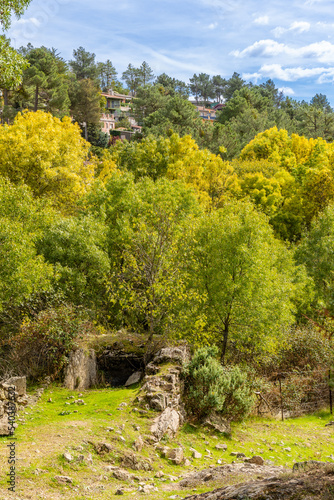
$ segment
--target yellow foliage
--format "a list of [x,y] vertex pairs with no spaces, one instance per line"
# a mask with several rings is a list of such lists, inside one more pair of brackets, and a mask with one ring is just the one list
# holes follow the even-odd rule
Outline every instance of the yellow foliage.
[[166,176],[172,180],[178,179],[195,188],[199,195],[200,200],[207,205],[218,205],[225,191],[227,177],[232,174],[233,169],[227,161],[223,161],[221,157],[211,153],[208,149],[201,150],[193,139],[189,135],[181,138],[175,133],[170,137],[169,152],[169,158]]
[[94,166],[86,160],[90,145],[82,138],[78,124],[72,124],[70,117],[64,117],[62,121],[48,113],[37,111],[18,114],[12,126],[4,125],[0,126],[0,175],[8,179],[15,184],[28,184],[36,197],[49,197],[54,205],[66,211],[70,209],[74,202],[88,190],[94,178]]

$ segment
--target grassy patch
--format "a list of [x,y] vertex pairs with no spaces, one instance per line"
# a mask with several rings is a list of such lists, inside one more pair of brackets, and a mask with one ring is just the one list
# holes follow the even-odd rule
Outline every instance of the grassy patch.
[[[134,410],[133,401],[138,391],[138,387],[82,391],[81,396],[75,391],[70,391],[54,384],[45,392],[37,405],[22,412],[18,417],[26,422],[21,422],[16,432],[17,442],[17,492],[26,498],[75,499],[92,499],[101,500],[113,498],[116,490],[121,486],[132,491],[125,491],[124,498],[140,498],[141,494],[136,492],[139,481],[144,480],[155,485],[159,491],[150,493],[148,497],[153,500],[166,499],[175,494],[185,497],[195,490],[177,490],[173,477],[179,479],[195,469],[202,469],[220,463],[230,463],[236,458],[229,454],[234,451],[243,452],[246,456],[259,455],[275,464],[292,466],[296,461],[312,460],[329,461],[334,449],[334,426],[324,427],[333,417],[325,411],[309,416],[288,420],[283,422],[261,418],[251,418],[244,422],[232,425],[232,436],[228,437],[186,424],[174,439],[165,438],[161,443],[172,448],[182,446],[186,457],[191,461],[190,467],[176,466],[170,461],[161,457],[152,446],[145,446],[139,457],[152,463],[152,471],[128,471],[136,476],[133,484],[116,480],[107,465],[119,465],[123,454],[133,449],[133,443],[140,433],[144,438],[150,434],[150,426],[156,413],[151,411],[143,415]],[[7,493],[6,476],[8,471],[7,450],[8,438],[0,438],[0,493]],[[110,452],[99,455],[93,446],[101,441],[110,445]],[[54,477],[59,475],[72,477],[73,484],[60,484]],[[206,484],[196,489],[198,493],[210,490],[221,485]],[[190,448],[194,448],[202,454],[202,459],[193,460]],[[214,447],[219,443],[227,445],[227,451],[221,451]],[[228,479],[230,484],[246,479],[235,476]],[[72,455],[74,461],[68,462],[63,456],[66,451]],[[165,473],[162,479],[155,478],[156,472],[161,470]],[[80,399],[86,404],[74,403]],[[92,462],[88,459],[91,454]]]

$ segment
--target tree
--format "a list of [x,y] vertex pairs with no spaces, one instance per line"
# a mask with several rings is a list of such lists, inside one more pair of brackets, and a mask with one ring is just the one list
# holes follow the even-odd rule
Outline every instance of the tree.
[[294,264],[292,256],[280,241],[275,239],[266,217],[258,213],[251,204],[232,202],[222,208],[204,216],[193,225],[193,230],[184,241],[184,254],[182,260],[189,274],[188,290],[190,297],[192,292],[194,300],[186,299],[188,310],[180,319],[185,329],[187,338],[198,343],[215,344],[219,347],[222,361],[225,361],[229,341],[235,342],[238,349],[255,353],[264,348],[274,338],[280,335],[285,327],[293,322],[294,306],[293,302],[299,286],[298,281],[302,273]]
[[4,105],[6,106],[9,104],[8,99],[8,89],[14,89],[21,83],[23,72],[29,65],[28,61],[10,46],[10,40],[4,36],[0,36],[0,89],[2,89],[4,94]]
[[309,232],[300,243],[296,249],[296,256],[297,262],[305,265],[308,273],[312,278],[315,284],[315,300],[313,312],[313,316],[317,319],[324,313],[328,315],[332,318],[334,317],[334,269],[332,256],[334,251],[334,206],[329,206],[312,224]]
[[29,94],[31,88],[32,102],[26,102],[27,107],[36,111],[42,108],[43,110],[62,115],[68,113],[70,103],[68,93],[67,66],[55,53],[44,47],[39,48],[32,48],[27,54],[27,59],[29,63],[29,67],[25,71],[23,77],[23,84]]
[[144,87],[153,80],[154,80],[155,77],[152,70],[146,61],[143,61],[143,62],[140,67],[138,73],[140,78],[140,82],[143,87]]
[[54,282],[54,288],[61,291],[64,298],[74,304],[97,308],[101,306],[106,299],[104,285],[105,279],[110,269],[110,265],[106,249],[106,228],[102,220],[98,221],[91,216],[65,217],[58,216],[51,221],[36,242],[38,253],[43,256],[46,262],[53,265],[58,279]]
[[101,95],[101,93],[94,81],[90,79],[83,79],[81,80],[77,80],[73,82],[70,91],[71,107],[71,111],[74,118],[85,131],[85,139],[88,140],[88,124],[99,124],[102,110],[106,100]]
[[224,96],[226,101],[227,101],[232,98],[233,95],[236,90],[240,90],[245,84],[245,82],[240,76],[238,73],[234,72],[231,78],[227,80],[225,90]]
[[133,100],[132,107],[133,114],[136,120],[140,125],[144,125],[144,120],[150,115],[156,111],[165,107],[169,99],[164,90],[164,89],[156,85],[152,85],[154,86],[139,87],[136,94],[136,98]]
[[0,22],[4,30],[8,30],[11,24],[11,18],[14,14],[16,17],[20,17],[31,2],[31,0],[2,0],[0,8]]
[[217,75],[212,77],[212,83],[214,88],[215,98],[219,103],[223,103],[224,97],[227,81],[219,75]]
[[109,315],[111,319],[118,320],[118,326],[127,326],[147,333],[150,341],[154,334],[168,334],[171,330],[174,319],[174,310],[181,295],[185,292],[183,282],[179,274],[177,247],[177,242],[183,235],[188,219],[200,211],[193,193],[181,183],[172,182],[162,178],[154,182],[146,177],[135,184],[131,175],[127,174],[123,175],[116,174],[109,179],[103,190],[99,187],[90,193],[85,204],[88,210],[98,214],[103,210],[108,231],[107,237],[109,254],[111,263],[111,272],[107,282],[109,297]]
[[215,95],[215,88],[209,74],[201,73],[197,76],[198,75],[194,74],[193,78],[190,79],[191,84],[190,85],[190,89],[196,99],[197,104],[199,96],[206,104],[211,97],[212,99]]
[[127,68],[122,74],[122,79],[126,84],[130,92],[136,92],[141,83],[140,69],[133,67],[130,63]]
[[179,94],[185,98],[189,98],[189,86],[184,82],[180,80],[168,76],[165,72],[157,77],[155,83],[158,87],[161,86],[164,88],[166,93],[172,97],[173,97],[177,94]]
[[198,136],[202,127],[202,121],[196,108],[190,102],[179,95],[176,96],[167,100],[164,107],[161,107],[156,111],[147,116],[147,117],[144,121],[144,133],[151,133],[157,136],[160,135],[167,135],[174,132],[182,136],[190,134],[195,138]]
[[48,217],[48,210],[38,201],[34,200],[27,186],[14,186],[0,176],[0,262],[0,313],[4,310],[7,304],[12,307],[20,304],[34,294],[40,292],[50,290],[53,273],[52,267],[44,261],[43,257],[37,255],[35,244],[37,238],[40,234],[45,221]]
[[65,211],[71,209],[75,201],[86,192],[92,181],[94,173],[92,165],[86,163],[89,145],[82,137],[78,125],[72,124],[70,117],[64,117],[62,121],[48,113],[39,111],[18,114],[11,126],[4,125],[0,127],[0,176],[7,178],[12,182],[19,185],[23,183],[28,185],[35,196],[51,199],[54,205],[61,207]]
[[70,67],[78,80],[84,79],[88,79],[95,80],[98,75],[98,69],[95,62],[95,54],[87,51],[81,46],[79,48],[73,51],[73,55],[74,59],[69,62]]
[[98,76],[100,83],[101,91],[106,92],[110,89],[111,89],[116,80],[117,74],[117,72],[115,68],[110,60],[108,60],[104,63],[98,63],[97,68]]

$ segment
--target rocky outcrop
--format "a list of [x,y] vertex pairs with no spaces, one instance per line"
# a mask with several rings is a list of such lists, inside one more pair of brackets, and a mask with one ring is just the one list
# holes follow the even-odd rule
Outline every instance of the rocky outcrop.
[[147,365],[142,387],[139,396],[135,399],[140,405],[154,410],[161,413],[155,420],[151,428],[151,433],[158,441],[166,434],[173,436],[184,421],[185,415],[181,398],[183,390],[183,382],[180,376],[182,369],[182,364],[190,359],[189,350],[186,346],[176,347],[164,348],[159,351],[151,362]]
[[[185,500],[241,500],[243,499],[262,500],[266,499],[271,500],[308,500],[312,498],[319,499],[330,499],[334,488],[334,464],[310,464],[307,468],[297,468],[292,472],[283,476],[274,472],[267,478],[236,485],[227,486],[210,492],[185,497]],[[201,477],[201,483],[197,482],[181,481],[180,485],[187,488],[207,481],[213,479],[213,469],[209,469],[200,473]],[[260,471],[260,466],[249,464],[242,464],[243,467],[253,467]],[[204,477],[205,472],[209,475]],[[263,476],[263,472],[259,475]]]
[[64,383],[65,387],[71,390],[84,390],[96,385],[97,383],[97,372],[96,355],[94,350],[90,350],[87,352],[82,349],[78,349],[72,352],[70,356],[68,365],[67,365]]
[[15,429],[17,426],[17,414],[21,408],[27,406],[28,402],[28,398],[26,392],[26,377],[13,377],[0,383],[0,436],[9,435],[13,434]]

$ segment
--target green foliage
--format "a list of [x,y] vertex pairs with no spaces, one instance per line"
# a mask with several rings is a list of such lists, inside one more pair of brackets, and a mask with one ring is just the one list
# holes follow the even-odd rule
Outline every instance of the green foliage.
[[69,217],[65,218],[58,216],[48,226],[36,243],[38,251],[46,261],[54,266],[57,276],[57,280],[54,284],[55,289],[61,291],[65,298],[75,304],[98,309],[103,303],[105,290],[104,283],[106,276],[110,269],[109,259],[105,250],[106,244],[106,228],[103,223],[90,216],[82,217]]
[[36,379],[44,375],[50,375],[56,377],[68,361],[68,356],[72,350],[78,347],[78,341],[89,333],[94,332],[94,327],[81,312],[70,305],[62,305],[62,306],[45,310],[39,313],[36,318],[24,321],[18,334],[13,337],[10,342],[10,357],[14,366],[19,367],[20,371],[25,374],[31,379]]
[[148,332],[151,336],[155,333],[169,333],[170,327],[173,321],[175,304],[184,292],[184,285],[178,271],[177,243],[182,236],[189,219],[200,210],[193,193],[182,184],[162,179],[155,181],[145,178],[135,184],[131,175],[120,175],[116,172],[103,187],[99,184],[89,195],[85,204],[87,210],[97,215],[102,213],[107,227],[107,245],[111,266],[111,272],[107,282],[109,298],[109,317],[114,321],[118,321],[118,326],[124,325]]
[[2,0],[1,5],[0,17],[0,21],[2,28],[6,30],[9,29],[11,22],[11,18],[14,14],[16,17],[20,17],[31,2],[31,0]]
[[6,36],[0,35],[0,89],[15,89],[21,82],[23,73],[29,65],[28,61],[18,53],[15,49],[10,46],[10,40],[5,37]]
[[247,373],[242,371],[237,367],[222,367],[216,358],[218,352],[217,348],[212,347],[210,348],[202,348],[196,351],[191,361],[185,367],[183,373],[185,380],[185,399],[188,412],[196,416],[197,419],[201,419],[214,411],[219,413],[226,418],[230,420],[239,420],[249,414],[252,408],[254,401],[254,397],[252,393],[252,383]]
[[250,203],[230,202],[223,207],[198,219],[184,239],[183,262],[188,274],[187,290],[193,292],[191,300],[189,296],[180,320],[180,331],[192,342],[202,345],[214,343],[219,346],[223,360],[230,340],[236,342],[240,349],[250,353],[269,348],[275,338],[279,338],[283,328],[293,322],[295,309],[294,302],[298,295],[302,295],[306,280],[304,269],[295,266],[292,255],[280,241],[276,240],[265,216],[258,213]]
[[46,263],[42,257],[37,255],[35,245],[36,239],[40,233],[48,217],[48,209],[43,213],[43,204],[34,201],[28,189],[22,186],[16,188],[9,183],[0,178],[0,263],[0,311],[2,312],[8,303],[12,306],[18,305],[23,301],[36,293],[46,291],[50,289],[53,270],[51,266]]

